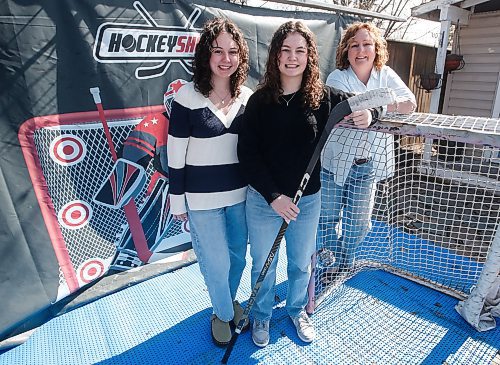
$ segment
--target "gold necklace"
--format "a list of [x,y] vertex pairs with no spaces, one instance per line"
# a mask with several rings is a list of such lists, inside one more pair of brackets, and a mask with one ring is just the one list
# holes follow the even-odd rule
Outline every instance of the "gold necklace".
[[212,89],[212,90],[220,100],[221,104],[224,105],[225,105],[225,101],[227,97],[231,94],[229,90],[228,92],[224,98],[223,98],[219,95],[215,89]]
[[284,96],[285,95],[280,95],[282,99],[283,99],[286,104],[287,108],[289,104],[294,97],[297,93],[299,91],[297,91],[293,93],[291,97],[287,100]]

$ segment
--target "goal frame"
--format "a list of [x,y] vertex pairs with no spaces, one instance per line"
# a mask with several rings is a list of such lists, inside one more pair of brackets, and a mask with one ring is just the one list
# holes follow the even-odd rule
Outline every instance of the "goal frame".
[[[86,126],[91,125],[102,126],[98,110],[93,111],[63,114],[56,114],[44,116],[36,116],[25,121],[21,126],[18,133],[21,148],[31,180],[36,198],[39,203],[39,207],[62,274],[68,287],[69,293],[73,293],[81,287],[64,238],[57,219],[57,213],[48,190],[47,183],[36,148],[34,137],[37,130],[44,128],[54,128],[78,125]],[[106,117],[110,126],[121,123],[114,120],[142,118],[146,115],[165,111],[163,105],[107,110]]]

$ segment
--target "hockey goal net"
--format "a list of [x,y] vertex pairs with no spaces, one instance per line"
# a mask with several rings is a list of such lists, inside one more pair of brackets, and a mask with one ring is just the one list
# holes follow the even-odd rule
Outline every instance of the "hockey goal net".
[[[59,281],[58,300],[103,275],[110,269],[121,271],[142,265],[131,240],[127,218],[123,209],[114,209],[96,202],[94,198],[102,183],[106,180],[115,165],[97,112],[84,112],[32,118],[24,123],[19,132],[19,138],[40,207],[59,265]],[[160,257],[168,257],[183,251],[184,245],[190,242],[189,234],[183,224],[173,220],[168,208],[168,177],[151,181],[155,171],[152,159],[146,167],[146,180],[134,198],[143,224],[148,223],[146,235],[155,235],[159,238],[150,249]],[[114,147],[118,152],[132,131],[146,115],[163,111],[164,106],[106,111],[106,117]],[[152,224],[147,221],[152,219],[150,212],[160,217]],[[165,241],[170,241],[167,246],[174,249],[166,250]],[[162,210],[154,210],[155,206],[161,206]]]
[[[376,188],[371,195],[358,195],[356,188],[344,194],[337,206],[338,219],[329,215],[333,212],[323,210],[318,233],[315,273],[315,306],[319,305],[334,289],[358,272],[367,268],[384,269],[464,300],[478,284],[481,274],[489,272],[487,291],[494,290],[498,283],[500,236],[497,232],[500,219],[500,120],[485,118],[415,113],[407,116],[392,115],[370,127],[371,131],[382,132],[376,140],[380,146],[372,146],[371,151],[386,152],[387,139],[394,139],[394,155],[381,165],[372,167],[389,173],[384,179],[375,179]],[[352,209],[357,204],[367,207],[371,220],[365,237],[355,226],[355,214],[364,208]],[[322,200],[338,200],[339,186],[322,175]],[[322,165],[339,164],[343,161],[322,161]],[[351,126],[343,126],[343,130],[353,130]],[[355,174],[349,176],[357,184]]]

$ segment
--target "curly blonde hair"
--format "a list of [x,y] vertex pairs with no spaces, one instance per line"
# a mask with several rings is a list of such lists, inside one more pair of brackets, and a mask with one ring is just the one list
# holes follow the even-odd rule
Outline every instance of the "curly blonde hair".
[[240,92],[240,86],[244,84],[248,75],[249,67],[249,51],[247,43],[240,29],[231,20],[217,17],[207,21],[204,25],[200,38],[196,47],[193,65],[193,82],[196,90],[208,98],[210,93],[213,88],[211,81],[212,73],[209,62],[211,56],[212,44],[222,32],[226,32],[230,34],[237,45],[239,50],[239,64],[237,69],[230,77],[230,89],[232,97],[238,96]]
[[304,105],[313,109],[318,109],[325,92],[324,85],[320,78],[319,59],[318,51],[314,34],[305,24],[300,21],[288,21],[280,26],[275,32],[271,41],[266,65],[266,69],[263,81],[259,84],[258,88],[263,90],[268,97],[278,104],[278,97],[283,94],[283,90],[281,86],[280,73],[278,62],[283,42],[290,33],[295,32],[303,36],[307,44],[308,58],[307,65],[302,78],[301,88],[304,93]]
[[377,27],[370,23],[365,23],[357,22],[348,26],[338,46],[336,54],[336,67],[342,70],[346,69],[350,66],[348,59],[348,50],[353,38],[359,30],[366,29],[370,34],[374,42],[375,48],[375,53],[374,66],[377,70],[381,70],[388,60],[389,56],[386,40],[382,36],[381,32]]

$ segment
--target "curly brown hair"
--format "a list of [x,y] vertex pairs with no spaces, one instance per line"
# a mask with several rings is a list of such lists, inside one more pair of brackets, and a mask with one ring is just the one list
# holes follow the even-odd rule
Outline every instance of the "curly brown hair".
[[230,77],[230,91],[232,97],[238,96],[240,92],[240,87],[246,80],[249,68],[249,51],[247,43],[240,29],[231,20],[217,17],[207,21],[204,25],[199,41],[196,47],[193,65],[193,81],[195,89],[208,98],[213,87],[211,83],[212,72],[210,68],[209,60],[211,56],[211,51],[213,43],[222,32],[226,32],[230,34],[237,45],[239,50],[239,64],[237,69]]
[[348,52],[352,39],[360,29],[366,29],[370,34],[373,39],[375,46],[375,53],[374,66],[379,72],[389,59],[389,55],[386,41],[383,37],[380,30],[374,25],[370,23],[365,23],[357,22],[348,26],[338,46],[336,54],[336,64],[337,68],[343,70],[349,68]]
[[278,62],[283,42],[290,33],[295,32],[303,36],[307,44],[308,58],[307,65],[302,78],[301,88],[304,94],[304,105],[313,109],[318,109],[325,93],[325,87],[320,77],[319,60],[319,55],[314,34],[302,21],[288,21],[280,26],[275,32],[270,43],[265,75],[258,88],[263,90],[268,98],[278,103],[279,96],[283,94],[280,77],[280,71],[278,66]]

